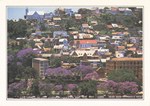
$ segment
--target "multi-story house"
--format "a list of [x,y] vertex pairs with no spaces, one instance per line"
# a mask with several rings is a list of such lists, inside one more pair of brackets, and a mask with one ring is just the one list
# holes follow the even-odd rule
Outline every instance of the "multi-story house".
[[76,45],[76,47],[81,48],[88,48],[97,46],[97,41],[95,40],[74,40],[74,45]]

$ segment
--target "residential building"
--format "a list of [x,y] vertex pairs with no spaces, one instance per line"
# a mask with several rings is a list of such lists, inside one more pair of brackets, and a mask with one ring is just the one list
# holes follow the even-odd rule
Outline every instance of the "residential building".
[[107,25],[108,30],[109,29],[112,29],[113,28],[112,25]]
[[113,28],[118,28],[118,24],[114,23],[111,24]]
[[100,10],[98,9],[100,8],[95,7],[91,9],[92,13],[92,15],[93,15],[97,16],[101,14]]
[[87,23],[83,23],[85,24],[82,24],[82,28],[89,28],[89,25]]
[[103,48],[101,47],[97,50],[100,52],[105,53],[109,52],[109,49]]
[[97,45],[97,41],[95,40],[74,40],[74,44],[79,48],[88,48],[93,47]]
[[123,13],[125,15],[133,15],[133,14],[132,10],[128,8],[123,7],[118,9],[120,13]]
[[65,44],[62,44],[58,45],[54,45],[54,47],[52,48],[59,50],[63,49],[64,45]]
[[125,50],[125,46],[117,46],[117,50],[120,51],[124,51]]
[[86,55],[88,57],[94,58],[94,56],[98,57],[97,52],[97,50],[95,49],[76,49],[75,51],[71,52],[71,54],[70,55],[74,57],[82,57]]
[[66,15],[71,16],[72,16],[74,12],[73,13],[72,9],[69,9],[65,8],[64,10]]
[[55,15],[51,12],[49,13],[45,13],[44,16],[45,19],[53,19],[51,18]]
[[69,36],[66,31],[54,31],[53,34],[53,38],[64,37],[68,37]]
[[80,14],[75,14],[75,19],[79,20],[82,19],[82,15]]
[[68,43],[68,40],[66,38],[62,38],[60,39],[59,40],[59,44],[64,44]]
[[119,58],[123,58],[125,53],[125,51],[115,51],[115,57]]
[[76,39],[92,39],[94,36],[91,34],[81,33],[80,33],[73,35],[73,38]]
[[76,57],[80,58],[80,64],[85,65],[100,64],[100,58],[96,49],[77,49],[69,54],[71,55],[69,56]]
[[112,7],[111,9],[107,9],[106,12],[106,14],[110,14],[114,15],[118,14],[119,11],[118,10],[116,7]]
[[53,17],[53,22],[56,22],[61,21],[61,17]]
[[91,21],[91,24],[94,26],[98,25],[98,22],[96,21]]

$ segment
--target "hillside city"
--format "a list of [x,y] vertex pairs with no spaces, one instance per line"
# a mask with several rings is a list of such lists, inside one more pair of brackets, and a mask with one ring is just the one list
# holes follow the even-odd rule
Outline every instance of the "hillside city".
[[64,99],[85,99],[89,98],[94,99],[108,99],[112,98],[121,99],[139,99],[143,98],[143,43],[142,8],[134,7],[107,7],[101,8],[97,7],[85,8],[79,8],[77,12],[74,11],[70,8],[65,7],[55,8],[54,12],[35,11],[31,11],[27,7],[25,10],[24,19],[14,20],[7,20],[7,35],[7,51],[8,81],[7,98],[23,98],[30,99],[35,98]]

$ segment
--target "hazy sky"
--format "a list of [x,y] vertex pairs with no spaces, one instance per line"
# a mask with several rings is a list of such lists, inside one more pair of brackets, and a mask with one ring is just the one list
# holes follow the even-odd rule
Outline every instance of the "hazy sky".
[[[43,11],[47,13],[48,12],[53,12],[56,8],[60,8],[59,7],[9,7],[11,6],[7,7],[7,19],[11,20],[9,19],[17,20],[21,18],[22,19],[24,19],[25,11],[26,8],[28,8],[30,12],[31,11]],[[63,7],[66,8],[71,8],[74,12],[78,12],[76,11],[80,8],[93,8],[91,7]]]

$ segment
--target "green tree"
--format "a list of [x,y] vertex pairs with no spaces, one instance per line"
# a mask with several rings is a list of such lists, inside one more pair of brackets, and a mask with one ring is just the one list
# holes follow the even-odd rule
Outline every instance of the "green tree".
[[123,69],[121,70],[115,70],[109,73],[108,75],[108,79],[111,80],[118,82],[131,81],[137,81],[136,78],[136,77],[133,70]]
[[133,55],[134,54],[133,51],[128,50],[125,52],[125,56]]
[[80,59],[76,57],[72,57],[65,56],[61,57],[61,61],[65,62],[66,63],[79,63],[80,61]]
[[92,12],[90,9],[82,8],[81,7],[78,11],[78,13],[83,15],[84,17],[91,16]]
[[57,67],[61,66],[61,59],[56,57],[53,57],[53,55],[50,59],[50,67]]
[[[15,65],[17,66],[13,66],[17,68],[15,73],[16,75],[15,79],[20,80],[24,77],[23,72],[24,74],[25,67],[21,65]],[[17,63],[18,63],[18,62],[17,61]]]
[[28,79],[33,78],[38,78],[38,74],[36,70],[35,69],[30,67],[26,67],[23,71],[22,69],[22,78]]
[[52,91],[54,87],[54,85],[52,84],[41,82],[43,83],[39,83],[39,88],[41,97],[43,94],[43,96],[47,96],[47,98],[50,96],[52,96]]
[[29,47],[34,48],[35,46],[35,41],[31,40],[28,42]]
[[19,40],[19,45],[16,46],[20,49],[18,50],[25,48],[25,47],[27,44],[27,40]]
[[109,14],[102,14],[100,17],[101,22],[106,24],[109,23],[116,23],[116,19],[115,15]]
[[65,15],[65,11],[62,9],[58,8],[54,11],[55,15],[60,15],[61,17]]
[[90,80],[88,81],[84,81],[80,83],[79,87],[80,91],[80,95],[88,96],[86,97],[89,98],[89,96],[93,96],[96,97],[97,93],[97,82],[95,81]]
[[30,92],[33,96],[37,97],[40,96],[39,85],[38,87],[39,83],[39,82],[36,78],[33,82],[32,86],[31,87]]
[[114,46],[109,43],[107,43],[106,46],[107,49],[109,49],[109,51],[113,53],[114,54],[115,54],[115,50]]
[[8,37],[11,38],[24,37],[26,36],[27,30],[27,25],[25,20],[19,19],[19,21],[8,20],[7,22],[8,26],[7,25],[8,31]]
[[47,28],[46,27],[44,23],[40,23],[40,30],[42,31],[46,31]]
[[76,95],[77,97],[78,93],[78,88],[77,87],[75,88],[71,91],[70,90],[71,95],[75,98]]
[[95,31],[96,30],[98,31],[102,30],[106,30],[106,25],[104,24],[101,24],[97,25],[93,27]]
[[16,66],[13,62],[12,64],[9,64],[8,67],[8,83],[11,83],[15,81],[17,74],[17,70],[16,72],[17,68]]

